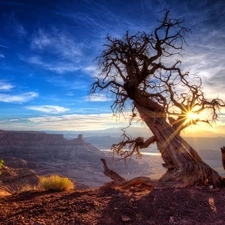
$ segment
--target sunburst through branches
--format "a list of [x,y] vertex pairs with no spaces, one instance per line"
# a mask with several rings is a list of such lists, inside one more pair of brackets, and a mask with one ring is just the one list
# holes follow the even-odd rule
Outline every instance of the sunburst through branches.
[[191,111],[189,111],[188,113],[187,111],[186,117],[186,119],[187,117],[186,122],[191,123],[194,121],[195,121],[199,119],[199,115]]

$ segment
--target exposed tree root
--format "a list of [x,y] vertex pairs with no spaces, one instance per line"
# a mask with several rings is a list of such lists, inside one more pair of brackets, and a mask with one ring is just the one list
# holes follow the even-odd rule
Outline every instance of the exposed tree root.
[[116,187],[120,186],[122,188],[128,188],[132,186],[139,185],[144,185],[150,187],[154,187],[157,183],[157,181],[155,180],[153,180],[147,177],[139,177],[129,180],[127,180],[119,175],[119,174],[114,171],[109,169],[106,163],[106,161],[105,159],[101,159],[102,163],[103,163],[104,173],[106,176],[110,177],[113,181],[107,184],[108,186],[112,187]]
[[[182,188],[195,186],[199,188],[206,188],[210,189],[215,188],[220,188],[225,186],[225,179],[220,177],[216,180],[210,180],[202,174],[209,174],[209,177],[218,177],[213,174],[210,174],[216,172],[210,168],[207,164],[185,164],[182,170],[178,170],[168,171],[158,180],[154,180],[150,178],[146,177],[140,177],[134,178],[130,180],[127,180],[114,171],[109,169],[104,158],[100,160],[103,162],[104,170],[104,174],[109,177],[114,181],[106,184],[105,186],[111,187],[130,188],[133,186],[141,185],[150,188],[155,189],[178,188]],[[189,171],[189,173],[186,172]]]
[[198,186],[215,188],[222,187],[222,181],[223,179],[219,176],[218,176],[217,172],[213,170],[206,164],[201,164],[199,163],[197,164],[193,162],[189,162],[191,163],[184,163],[180,169],[175,169],[170,171],[168,170],[159,181],[168,182],[172,182],[172,187],[176,187],[181,188],[185,187]]
[[105,159],[101,159],[102,163],[103,163],[104,173],[105,175],[111,178],[114,182],[118,184],[122,184],[126,182],[126,179],[122,177],[117,173],[112,170],[109,169],[106,163],[106,160]]

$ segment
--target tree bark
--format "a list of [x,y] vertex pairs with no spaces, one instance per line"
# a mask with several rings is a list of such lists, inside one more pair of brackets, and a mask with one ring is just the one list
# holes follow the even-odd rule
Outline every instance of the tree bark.
[[157,189],[161,189],[165,188],[163,185],[163,184],[158,185],[158,182],[147,177],[140,177],[134,178],[130,180],[127,180],[114,171],[108,168],[107,164],[105,159],[101,159],[102,163],[103,163],[104,173],[106,176],[110,177],[113,181],[110,183],[105,184],[103,187],[107,186],[110,187],[131,188],[130,187],[137,185],[142,185],[150,187],[151,189],[155,188]]
[[120,176],[119,174],[112,170],[108,168],[107,163],[106,165],[106,161],[105,159],[101,159],[102,163],[103,163],[104,173],[105,175],[109,177],[117,184],[122,184],[126,182],[126,179]]
[[168,171],[160,178],[159,182],[168,182],[168,186],[179,187],[187,187],[195,185],[203,185],[207,186],[220,187],[222,183],[222,179],[216,171],[215,171],[203,161],[196,151],[179,135],[179,131],[174,129],[166,120],[165,116],[157,112],[152,111],[146,108],[139,104],[141,102],[135,102],[135,105],[140,114],[141,117],[155,136],[157,146],[165,163],[163,165]]
[[221,149],[222,157],[222,163],[224,170],[225,168],[225,147],[224,145]]

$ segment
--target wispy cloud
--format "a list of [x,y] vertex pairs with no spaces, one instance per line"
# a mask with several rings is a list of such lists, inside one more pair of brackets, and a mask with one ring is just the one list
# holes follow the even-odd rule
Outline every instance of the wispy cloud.
[[59,63],[53,62],[47,62],[40,56],[32,56],[27,58],[21,57],[20,56],[21,60],[22,60],[32,64],[40,66],[45,69],[51,71],[61,74],[68,72],[74,72],[80,69],[82,69],[74,64],[75,63],[69,62],[57,62]]
[[78,76],[74,76],[74,79],[72,80],[67,80],[66,77],[62,76],[58,76],[56,80],[55,77],[51,77],[46,80],[50,83],[52,84],[50,85],[58,86],[62,87],[68,90],[68,93],[72,94],[72,90],[89,90],[90,86],[89,88],[90,83],[83,78],[85,77],[80,77],[80,80]]
[[33,36],[33,38],[31,44],[31,48],[34,50],[38,50],[41,52],[51,52],[52,54],[56,54],[61,56],[61,58],[72,60],[77,59],[77,56],[82,56],[82,50],[83,44],[81,43],[77,43],[74,41],[74,37],[71,37],[69,33],[61,32],[56,29],[48,30],[48,31],[41,29],[39,29]]
[[101,72],[100,68],[98,66],[94,65],[90,65],[88,66],[83,68],[83,69],[86,73],[90,74],[90,77],[97,77]]
[[96,102],[105,102],[112,101],[112,98],[107,97],[105,94],[97,93],[99,94],[92,94],[88,96],[85,97],[85,101]]
[[22,103],[30,101],[39,96],[37,92],[31,92],[33,91],[23,93],[15,94],[16,88],[15,86],[8,82],[1,80],[0,81],[0,102],[15,103]]
[[32,110],[38,111],[51,114],[56,114],[63,113],[67,111],[69,111],[69,109],[67,108],[62,107],[58,106],[47,105],[44,105],[40,106],[30,106],[26,107],[27,109]]
[[66,95],[71,97],[75,95],[74,94],[73,92],[68,92]]
[[0,48],[8,49],[10,48],[4,45],[1,45],[0,43]]
[[31,47],[33,54],[28,57],[21,56],[21,60],[25,61],[31,64],[37,65],[41,67],[46,70],[52,71],[57,73],[62,74],[70,72],[74,72],[78,70],[82,69],[82,63],[81,63],[83,55],[83,48],[85,48],[84,44],[75,42],[75,38],[70,35],[69,33],[57,30],[52,28],[53,29],[46,30],[39,28],[37,32],[33,34],[31,43]]
[[0,91],[9,91],[13,88],[15,87],[9,83],[6,83],[2,81],[0,81]]
[[30,118],[27,120],[31,123],[35,123],[36,128],[39,129],[48,129],[59,130],[57,129],[66,130],[98,130],[105,129],[109,127],[117,127],[126,126],[127,122],[124,118],[120,118],[120,120],[116,120],[116,118],[111,114],[90,114],[86,115],[76,114],[73,114],[69,115],[58,116],[38,117]]
[[5,28],[5,32],[7,32],[7,35],[19,38],[24,38],[27,34],[27,33],[24,27],[23,26],[16,17],[14,13],[10,13],[12,14],[7,14],[3,15],[5,16],[5,22],[4,26]]
[[221,97],[225,98],[225,94],[219,90],[225,90],[225,78],[224,76],[225,66],[223,62],[225,61],[225,57],[223,53],[221,53],[225,51],[225,46],[215,42],[212,44],[209,40],[207,44],[206,42],[203,46],[197,44],[188,46],[184,56],[182,66],[185,71],[189,71],[191,77],[197,76],[201,78],[203,83],[203,90],[207,90],[206,94],[210,94],[210,97],[217,97],[218,93],[220,93]]
[[[119,13],[113,11],[106,2],[99,3],[91,1],[86,3],[87,8],[88,11],[83,12],[81,11],[75,12],[69,13],[65,13],[64,16],[68,17],[74,20],[75,22],[80,24],[88,30],[94,30],[91,35],[100,38],[104,38],[109,31],[111,35],[116,36],[120,36],[122,32],[122,34],[127,30],[131,30],[136,32],[140,30],[146,23],[146,17],[142,24],[134,17],[129,17],[129,19],[123,16],[136,10],[134,4],[136,5],[136,8],[141,8],[142,2],[136,2],[138,3],[133,2],[133,4],[128,7],[124,8],[124,15],[120,15]],[[152,2],[147,5],[152,5]],[[140,14],[139,17],[140,19]]]
[[4,55],[0,53],[0,58],[5,58],[5,56]]
[[31,130],[35,128],[35,130],[72,130],[76,131],[95,130],[100,130],[108,128],[117,127],[123,127],[127,126],[127,122],[122,116],[120,119],[116,118],[111,114],[70,114],[72,115],[52,116],[35,117],[27,118],[21,118],[17,119],[13,118],[0,120],[1,129],[8,129],[27,130]]
[[[70,34],[66,32],[60,31],[56,29],[45,30],[40,28],[37,32],[33,34],[33,37],[31,43],[31,49],[35,52],[36,56],[30,57],[27,61],[34,64],[42,66],[45,69],[59,73],[73,72],[81,68],[80,63],[83,55],[82,51],[84,47],[83,43],[76,43],[74,38]],[[46,54],[50,57],[46,60]],[[42,59],[42,56],[45,57],[45,60]]]
[[24,93],[16,95],[10,94],[6,94],[0,93],[0,102],[17,103],[22,103],[27,102],[33,99],[38,96],[38,93],[36,92],[26,92],[28,93]]

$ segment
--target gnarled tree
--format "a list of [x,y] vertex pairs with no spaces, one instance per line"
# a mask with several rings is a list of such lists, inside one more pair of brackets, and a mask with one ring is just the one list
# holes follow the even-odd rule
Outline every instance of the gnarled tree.
[[[124,140],[118,144],[112,145],[115,152],[120,153],[126,145],[130,145],[130,151],[123,152],[126,157],[134,153],[139,153],[139,148],[146,147],[155,141],[165,163],[163,165],[168,171],[160,178],[159,182],[167,183],[168,186],[183,187],[201,184],[213,185],[215,187],[221,186],[222,180],[218,173],[206,164],[197,153],[180,135],[181,131],[192,124],[196,124],[200,122],[209,123],[216,120],[218,117],[219,109],[224,106],[224,102],[220,99],[209,100],[205,98],[202,88],[201,78],[191,79],[196,83],[190,82],[189,74],[181,70],[181,61],[174,60],[174,56],[180,55],[185,42],[184,35],[188,30],[182,26],[184,20],[180,19],[171,18],[167,10],[158,26],[152,33],[140,32],[134,35],[130,35],[127,31],[122,39],[107,36],[107,42],[104,46],[104,50],[98,59],[101,72],[92,86],[91,93],[95,93],[99,91],[107,91],[111,93],[115,96],[115,100],[112,106],[112,111],[121,113],[127,105],[130,105],[132,113],[131,119],[139,115],[149,128],[154,135],[145,141],[140,137],[135,139],[131,139],[124,134]],[[205,119],[202,115],[205,111],[210,112],[211,118]],[[197,116],[190,118],[190,114]]]

